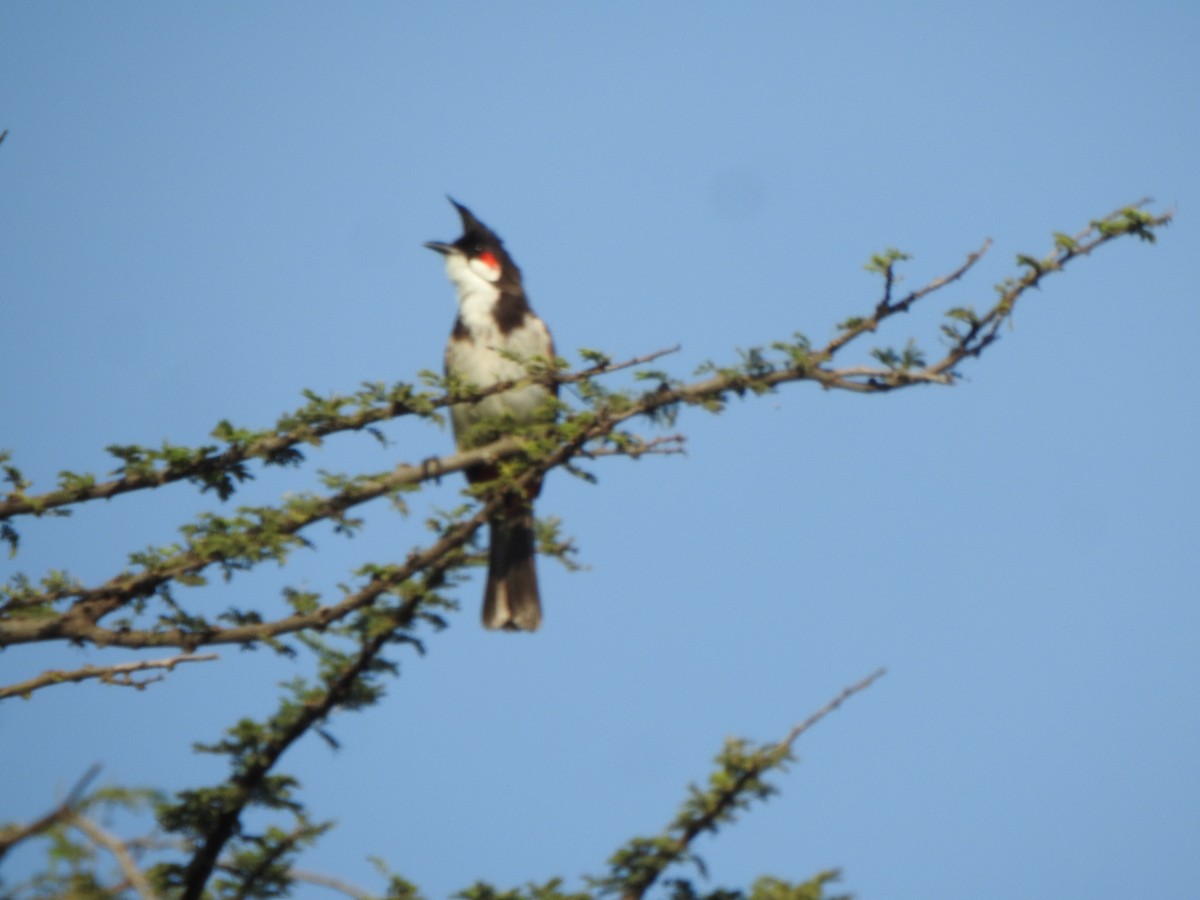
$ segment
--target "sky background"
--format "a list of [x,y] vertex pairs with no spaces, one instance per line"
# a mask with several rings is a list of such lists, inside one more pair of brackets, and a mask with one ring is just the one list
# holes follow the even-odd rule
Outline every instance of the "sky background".
[[[202,443],[219,419],[259,428],[301,403],[300,391],[341,392],[438,368],[455,309],[439,259],[420,244],[460,233],[447,191],[503,235],[563,356],[589,346],[622,358],[682,344],[665,366],[678,375],[800,330],[822,343],[842,319],[871,310],[880,287],[862,263],[889,245],[910,252],[906,287],[951,271],[989,236],[995,247],[966,281],[889,324],[880,342],[936,344],[937,315],[955,304],[987,305],[1018,253],[1045,254],[1052,237],[1147,195],[1179,215],[1155,247],[1125,239],[1046,281],[960,385],[865,398],[799,385],[732,405],[723,417],[685,411],[688,456],[595,462],[599,486],[552,474],[538,512],[561,517],[590,568],[574,575],[543,559],[544,629],[534,637],[486,633],[478,626],[479,577],[462,589],[463,608],[368,714],[334,719],[340,752],[312,737],[281,763],[303,782],[312,815],[341,823],[302,864],[379,890],[368,855],[378,855],[435,899],[483,878],[502,886],[598,872],[623,840],[662,828],[728,735],[774,741],[849,683],[884,665],[889,675],[804,737],[780,795],[700,847],[716,887],[839,867],[858,898],[1192,897],[1200,877],[1200,646],[1195,267],[1200,186],[1200,4],[1092,2],[644,4],[3,3],[0,14],[0,312],[0,443],[41,490],[62,470],[108,472],[107,444]],[[0,709],[0,819],[34,819],[98,761],[106,783],[177,788],[217,780],[223,763],[190,751],[241,717],[269,712],[281,682],[307,665],[223,648],[220,662],[181,668],[143,693],[96,685],[60,686]],[[119,571],[129,551],[174,540],[175,527],[216,502],[182,485],[25,525],[22,551],[3,574],[65,568],[91,583]],[[426,532],[381,508],[353,542],[317,533],[318,551],[195,597],[209,609],[273,601],[283,583],[330,591],[364,560],[398,561]],[[375,471],[448,451],[450,435],[422,422],[394,423],[387,449],[363,434],[329,441],[303,473],[267,473],[239,500],[264,503],[313,484],[312,469]],[[0,682],[137,654],[21,646],[0,654]],[[460,484],[448,478],[428,502],[454,506]],[[27,854],[9,861],[8,880],[29,869]]]

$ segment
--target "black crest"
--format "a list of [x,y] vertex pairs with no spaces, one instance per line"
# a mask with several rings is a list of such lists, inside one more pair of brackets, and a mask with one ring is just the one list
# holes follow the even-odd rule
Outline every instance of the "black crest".
[[456,208],[462,221],[463,235],[452,244],[469,256],[476,257],[486,251],[492,252],[501,264],[502,274],[500,281],[501,289],[509,293],[523,293],[520,270],[505,248],[499,236],[483,223],[465,206],[459,203],[451,197],[447,196],[448,201]]

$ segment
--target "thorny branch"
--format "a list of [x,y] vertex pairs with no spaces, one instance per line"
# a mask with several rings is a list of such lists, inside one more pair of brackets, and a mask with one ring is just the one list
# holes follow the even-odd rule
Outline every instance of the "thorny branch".
[[[1092,223],[1072,239],[1058,241],[1054,252],[1041,260],[1021,257],[1031,268],[1013,283],[975,331],[934,365],[914,370],[860,367],[833,369],[827,366],[839,351],[866,332],[875,332],[885,319],[906,311],[931,294],[963,278],[992,246],[990,239],[951,272],[895,300],[895,263],[908,257],[897,253],[880,266],[885,279],[885,293],[870,316],[853,319],[821,349],[812,354],[813,368],[770,383],[769,387],[788,381],[815,380],[824,387],[863,392],[880,392],[917,383],[952,383],[955,368],[965,357],[976,356],[996,339],[997,327],[1011,315],[1013,303],[1030,287],[1035,287],[1046,274],[1060,270],[1073,258],[1087,254],[1104,243],[1128,233],[1153,240],[1153,229],[1170,224],[1172,212],[1154,216],[1139,212],[1149,201],[1144,199]],[[57,508],[184,480],[202,480],[206,474],[233,470],[251,458],[270,461],[288,457],[302,443],[317,443],[333,433],[365,429],[375,424],[411,414],[426,414],[459,403],[481,399],[530,381],[575,384],[651,362],[679,350],[677,345],[617,363],[604,359],[576,372],[546,371],[525,379],[500,383],[484,389],[452,390],[441,395],[412,393],[410,389],[351,414],[321,416],[310,422],[313,413],[299,412],[283,420],[290,426],[228,447],[222,453],[207,447],[199,458],[165,465],[161,468],[130,473],[111,481],[30,495],[18,490],[0,502],[0,522],[22,515],[42,515]],[[357,398],[342,397],[326,401],[331,407],[349,403]],[[1122,216],[1140,216],[1140,222],[1120,222]]]
[[[238,830],[242,813],[267,775],[286,750],[306,732],[326,718],[357,684],[359,679],[392,639],[392,631],[385,631],[364,643],[356,658],[329,682],[323,697],[307,704],[300,715],[257,751],[246,767],[228,782],[234,793],[231,798],[215,816],[206,836],[194,853],[182,876],[182,900],[199,900],[216,864],[221,851]],[[407,606],[397,627],[401,627],[415,615],[417,602]]]
[[742,794],[747,784],[784,760],[799,737],[841,706],[850,697],[865,690],[886,674],[886,670],[881,668],[866,677],[844,689],[821,708],[791,730],[785,738],[777,743],[760,749],[757,754],[757,764],[743,772],[724,789],[717,803],[704,813],[688,822],[679,832],[678,847],[681,855],[699,834],[713,830]]
[[[61,507],[149,488],[155,488],[182,480],[196,480],[210,473],[228,471],[251,459],[273,460],[284,458],[302,444],[319,444],[323,438],[341,432],[364,430],[372,425],[413,414],[425,414],[463,402],[472,402],[500,393],[532,380],[549,381],[569,385],[648,363],[679,350],[678,345],[619,362],[604,360],[578,371],[500,382],[492,386],[414,397],[407,390],[399,397],[350,414],[321,417],[316,423],[306,422],[309,416],[304,410],[283,418],[285,422],[298,418],[302,423],[246,441],[234,443],[219,453],[212,447],[198,459],[147,471],[133,472],[112,480],[86,487],[61,489],[37,495],[13,494],[0,502],[0,521],[23,515],[41,515]],[[400,467],[395,484],[412,484],[429,477],[429,467]],[[456,454],[437,461],[437,471],[453,472],[470,465],[472,454]],[[344,406],[357,398],[343,397],[323,401],[326,406]]]
[[[294,716],[277,728],[241,762],[235,775],[227,783],[232,790],[216,813],[180,878],[181,900],[200,900],[224,847],[238,833],[242,814],[261,790],[272,768],[287,749],[306,733],[326,719],[334,709],[349,702],[387,646],[403,639],[402,635],[416,622],[425,604],[425,595],[418,593],[391,611],[389,627],[375,629],[362,638],[358,651],[337,670],[327,675],[322,695],[308,698]],[[450,530],[459,532],[455,539],[461,544],[504,499],[497,495],[488,501],[476,516]],[[435,556],[420,568],[433,580],[450,566],[448,550]],[[525,486],[537,475],[532,469],[518,477],[518,484]]]
[[[888,362],[882,366],[831,367],[834,356],[853,340],[940,289],[962,278],[988,249],[986,243],[952,272],[896,300],[892,267],[904,255],[892,253],[879,264],[885,279],[884,295],[868,318],[850,320],[826,346],[816,351],[803,343],[777,346],[784,359],[770,359],[756,350],[745,366],[714,370],[712,376],[688,383],[657,377],[658,387],[637,394],[601,392],[590,383],[592,378],[673,352],[666,349],[615,365],[604,359],[579,372],[565,373],[532,368],[529,380],[579,384],[581,392],[592,391],[593,406],[572,413],[540,439],[535,434],[507,437],[483,447],[418,465],[403,464],[387,473],[357,480],[325,497],[312,497],[300,508],[258,510],[261,522],[237,525],[243,548],[231,556],[226,543],[200,541],[137,572],[120,574],[95,587],[71,586],[14,595],[0,610],[0,645],[49,640],[67,640],[128,647],[177,646],[189,650],[206,644],[252,642],[312,628],[323,628],[370,604],[469,539],[487,517],[487,506],[449,530],[431,547],[411,553],[405,563],[374,574],[366,586],[335,603],[275,620],[220,627],[203,622],[197,627],[144,630],[102,627],[100,619],[136,600],[153,595],[177,579],[194,576],[210,565],[222,565],[227,573],[270,558],[282,561],[287,547],[304,544],[300,532],[320,521],[338,521],[354,507],[413,485],[483,462],[495,462],[521,455],[527,458],[525,477],[533,479],[579,455],[638,455],[664,449],[664,445],[618,432],[621,425],[636,417],[668,417],[680,406],[718,408],[732,395],[769,392],[786,383],[812,380],[827,388],[878,393],[924,383],[952,384],[962,361],[979,354],[997,339],[999,326],[1011,316],[1020,297],[1049,274],[1117,237],[1132,233],[1146,240],[1172,219],[1170,213],[1152,217],[1134,205],[1095,222],[1074,238],[1057,235],[1053,252],[1042,258],[1018,257],[1023,273],[999,285],[999,299],[984,313],[955,309],[955,327],[942,329],[952,339],[943,357],[935,362]],[[312,438],[312,430],[299,429],[228,449],[225,454],[268,456],[284,443]],[[0,508],[7,516],[45,510],[48,504],[72,501],[44,494],[40,498],[16,497]],[[433,409],[512,387],[506,383],[485,391],[447,394],[427,401]],[[404,406],[361,413],[374,421],[414,411]],[[150,476],[162,482],[189,475],[159,471]],[[334,430],[365,426],[366,421],[342,419]],[[50,603],[71,600],[69,608],[46,616]],[[120,482],[119,490],[133,490],[137,479]],[[19,615],[21,610],[37,607],[41,616]]]
[[[419,465],[401,464],[391,471],[372,478],[358,481],[353,485],[310,504],[273,525],[272,535],[280,537],[292,537],[314,524],[336,518],[362,504],[390,494],[401,488],[463,470],[473,465],[513,455],[520,450],[522,443],[514,438],[507,438],[486,447],[454,454]],[[63,589],[39,594],[32,598],[19,600],[9,605],[15,607],[75,598],[77,602],[72,611],[76,617],[94,622],[131,599],[152,594],[159,587],[183,576],[194,574],[213,564],[237,565],[241,561],[231,559],[220,547],[209,552],[186,550],[175,555],[170,561],[136,573],[123,573],[96,587],[84,589]],[[8,627],[0,624],[0,644],[44,639],[45,635],[39,634],[10,641]],[[36,625],[49,626],[50,622],[28,622],[26,631],[42,631]],[[254,538],[254,529],[247,529],[246,537]]]
[[346,595],[339,603],[320,607],[308,613],[299,613],[273,621],[226,627],[210,626],[199,632],[175,628],[153,631],[108,630],[91,617],[96,611],[80,604],[54,620],[26,622],[19,620],[8,624],[14,626],[27,625],[26,629],[12,628],[13,643],[60,639],[126,647],[177,646],[191,650],[200,645],[227,644],[244,644],[310,629],[322,629],[356,611],[372,604],[382,595],[396,588],[467,542],[503,501],[497,497],[445,532],[437,542],[421,551],[413,551],[402,565],[386,568],[375,573],[362,588]]
[[[745,364],[687,384],[662,377],[656,387],[640,394],[593,392],[591,405],[540,435],[530,432],[425,465],[403,465],[381,476],[359,480],[314,501],[279,524],[275,533],[294,536],[317,521],[334,520],[359,504],[473,464],[524,457],[504,479],[504,488],[525,487],[578,456],[675,452],[677,436],[649,441],[617,431],[635,417],[668,417],[680,406],[718,407],[733,395],[767,392],[789,382],[814,381],[827,388],[878,393],[922,383],[953,384],[960,363],[989,347],[1024,292],[1074,259],[1123,234],[1148,238],[1172,216],[1148,216],[1131,206],[1071,238],[1058,236],[1053,253],[1041,259],[1018,258],[1025,271],[1000,286],[1000,298],[983,314],[960,309],[946,353],[933,364],[911,360],[874,366],[832,367],[834,356],[858,337],[967,273],[987,249],[986,244],[950,274],[898,299],[893,296],[895,255],[881,264],[885,293],[869,317],[846,323],[826,346],[816,351],[803,342],[778,346],[783,361],[752,352]],[[476,508],[446,527],[429,547],[411,552],[403,564],[374,568],[363,588],[346,592],[341,601],[268,622],[252,621],[227,627],[202,624],[141,631],[101,626],[101,618],[179,578],[214,564],[240,567],[260,560],[234,560],[192,547],[138,573],[124,573],[95,588],[68,588],[22,595],[0,610],[0,644],[54,639],[133,647],[248,643],[308,629],[323,629],[373,605],[385,594],[398,595],[399,603],[377,610],[382,618],[358,634],[357,649],[323,675],[323,685],[248,744],[201,829],[193,830],[193,853],[176,871],[182,900],[199,900],[241,829],[242,816],[269,787],[271,770],[291,744],[321,724],[337,707],[353,705],[355,693],[379,666],[386,646],[405,639],[408,628],[423,614],[427,595],[410,587],[414,578],[441,575],[458,564],[455,555],[504,500],[497,491],[480,495]],[[613,875],[600,884],[625,900],[640,900],[671,864],[694,857],[693,842],[772,790],[762,777],[785,764],[798,737],[883,674],[882,670],[845,689],[776,744],[748,749],[741,744],[727,747],[708,791],[695,790],[677,817],[656,839],[639,839],[614,857]],[[130,474],[107,484],[27,498],[20,489],[0,506],[0,519],[202,475],[206,466],[236,466],[253,456],[265,460],[306,440],[403,415],[424,412],[512,387],[508,383],[483,392],[448,393],[408,405],[399,401],[240,443],[182,466]],[[77,807],[91,772],[61,806],[32,824],[0,831],[0,858],[15,842],[67,823],[114,853],[129,885],[146,899],[153,895],[125,844],[83,820]],[[130,677],[131,671],[114,666],[45,675],[0,694],[0,698],[61,680]],[[591,378],[615,369],[607,360],[574,374],[530,369],[530,379],[579,384],[581,393],[589,389]],[[66,610],[42,617],[6,616],[60,600],[74,600]],[[197,657],[185,656],[141,665],[163,669]],[[281,857],[262,856],[264,868]]]
[[[787,764],[795,741],[853,696],[865,690],[886,673],[882,668],[846,688],[794,728],[781,741],[730,757],[727,751],[719,757],[712,790],[701,793],[694,789],[692,798],[658,840],[636,840],[629,851],[614,858],[614,875],[595,881],[605,894],[618,884],[622,900],[640,900],[670,865],[694,857],[690,846],[701,833],[712,832],[755,799],[764,799],[772,790],[761,780],[766,774]],[[244,873],[221,858],[222,850],[238,831],[242,813],[279,758],[300,737],[327,717],[346,697],[389,642],[392,632],[386,632],[364,642],[355,658],[331,676],[322,695],[311,699],[298,716],[253,753],[253,761],[228,782],[236,790],[233,799],[220,811],[206,837],[195,850],[179,881],[181,900],[199,900],[214,870],[227,870],[242,878]],[[109,851],[115,857],[126,882],[145,900],[157,897],[144,872],[140,869],[130,850],[137,842],[124,842],[75,810],[87,784],[95,774],[90,771],[59,808],[31,824],[0,835],[0,857],[7,847],[60,823],[79,829],[95,844]],[[291,867],[287,877],[325,886],[356,899],[370,895],[343,881]],[[411,623],[417,607],[415,603],[398,613],[395,625],[400,629]]]
[[611,889],[619,884],[621,900],[640,900],[670,865],[693,857],[690,846],[698,836],[706,832],[715,832],[720,824],[729,821],[737,810],[745,808],[753,799],[764,799],[774,790],[761,780],[767,773],[784,765],[791,757],[791,749],[800,736],[842,705],[850,697],[865,690],[886,673],[880,669],[846,688],[821,708],[791,730],[783,740],[750,752],[726,750],[718,759],[720,778],[713,778],[713,787],[708,791],[693,790],[691,798],[677,817],[659,838],[638,840],[613,858],[614,874],[597,882],[601,887]]

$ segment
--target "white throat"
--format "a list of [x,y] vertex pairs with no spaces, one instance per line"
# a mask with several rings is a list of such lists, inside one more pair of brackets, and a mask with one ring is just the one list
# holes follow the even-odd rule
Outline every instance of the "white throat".
[[464,326],[477,338],[490,338],[495,331],[494,308],[501,294],[494,283],[481,275],[463,255],[451,254],[446,257],[445,265],[448,278],[455,286],[459,309],[459,314]]

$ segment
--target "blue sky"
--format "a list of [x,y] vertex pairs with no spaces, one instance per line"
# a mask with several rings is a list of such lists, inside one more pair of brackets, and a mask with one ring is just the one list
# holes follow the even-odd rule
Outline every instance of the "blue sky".
[[[807,385],[732,405],[724,417],[686,413],[687,457],[596,462],[599,486],[553,475],[538,510],[562,518],[590,568],[575,575],[542,561],[546,624],[535,638],[484,633],[477,624],[480,583],[467,585],[454,626],[408,658],[380,708],[334,721],[340,752],[313,739],[285,758],[317,816],[341,821],[304,865],[378,888],[366,855],[377,854],[435,898],[482,878],[504,885],[597,872],[623,839],[661,828],[727,735],[774,740],[843,687],[883,664],[890,674],[804,738],[781,795],[702,848],[715,885],[744,885],[763,872],[798,878],[835,865],[858,897],[1189,896],[1200,877],[1200,659],[1195,290],[1200,10],[1194,3],[718,4],[41,4],[0,6],[0,161],[1,445],[44,488],[60,469],[106,471],[108,443],[201,443],[218,419],[259,427],[299,403],[302,388],[328,393],[437,368],[455,310],[438,258],[420,244],[458,234],[448,191],[504,236],[564,356],[586,346],[628,357],[680,343],[674,373],[802,330],[817,342],[879,295],[861,264],[888,245],[915,255],[904,274],[913,287],[950,270],[989,236],[995,247],[969,280],[888,327],[887,342],[935,345],[936,314],[955,304],[986,304],[1017,253],[1045,253],[1051,236],[1149,194],[1179,217],[1155,248],[1124,241],[1046,282],[961,385],[872,398],[826,393]],[[33,818],[98,760],[108,782],[179,787],[219,776],[218,763],[189,751],[241,716],[266,713],[293,664],[225,649],[220,663],[182,668],[142,693],[91,685],[59,687],[2,710],[3,818]],[[71,520],[32,523],[5,574],[66,567],[89,582],[115,573],[130,550],[171,541],[176,526],[213,502],[179,487],[82,509]],[[353,542],[319,534],[317,552],[209,592],[211,609],[276,597],[283,582],[329,591],[362,561],[398,559],[425,536],[419,522],[379,510]],[[419,423],[400,423],[388,449],[365,437],[339,439],[312,453],[314,467],[376,471],[448,450],[450,435]],[[4,684],[52,666],[126,660],[91,650],[16,648],[0,654]],[[244,499],[262,502],[312,484],[312,474],[261,477]],[[447,480],[428,502],[453,506],[459,486]]]

